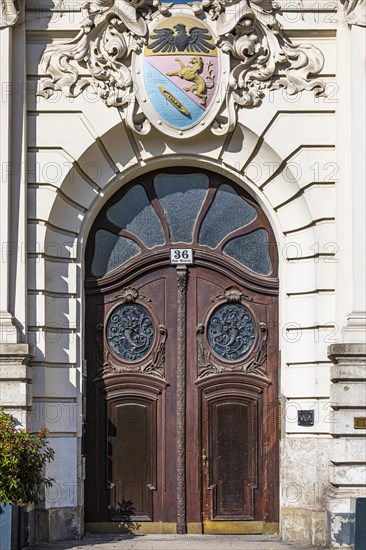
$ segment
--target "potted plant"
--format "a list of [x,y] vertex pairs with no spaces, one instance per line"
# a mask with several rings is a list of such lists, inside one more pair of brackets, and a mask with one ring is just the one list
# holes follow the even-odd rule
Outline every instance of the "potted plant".
[[44,476],[44,466],[54,458],[54,451],[49,445],[46,440],[48,432],[45,428],[34,434],[29,430],[18,428],[16,419],[0,408],[0,544],[1,550],[17,550],[18,546],[17,539],[17,533],[18,529],[17,522],[19,508],[31,503],[38,503],[40,499],[40,490],[43,485],[48,487],[52,485],[53,479]]

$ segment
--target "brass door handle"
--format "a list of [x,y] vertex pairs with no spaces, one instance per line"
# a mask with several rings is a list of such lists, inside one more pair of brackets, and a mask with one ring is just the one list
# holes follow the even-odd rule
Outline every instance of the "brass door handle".
[[208,459],[208,457],[206,453],[205,449],[203,449],[202,454],[202,466],[204,469],[207,465]]

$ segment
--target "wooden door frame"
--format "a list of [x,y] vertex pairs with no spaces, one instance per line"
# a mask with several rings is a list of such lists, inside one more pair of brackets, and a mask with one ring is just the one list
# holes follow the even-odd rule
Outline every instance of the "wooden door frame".
[[[238,284],[251,291],[275,298],[271,306],[271,318],[275,320],[275,337],[268,342],[269,354],[273,357],[276,352],[276,363],[272,368],[273,373],[277,372],[278,328],[278,281],[277,276],[278,258],[274,246],[270,246],[270,254],[274,272],[270,277],[257,274],[241,266],[234,260],[227,256],[219,255],[207,249],[195,249],[195,266],[213,269],[223,275],[237,280]],[[145,249],[140,256],[101,278],[90,278],[85,280],[85,292],[90,298],[112,293],[123,287],[127,287],[133,281],[150,271],[170,266],[169,252],[172,245],[168,242],[164,247],[153,251]],[[149,399],[155,400],[157,404],[157,420],[164,409],[165,381],[158,380],[139,374],[133,375],[123,374],[123,382],[119,376],[110,377],[106,380],[96,382],[96,388],[99,384],[100,395],[108,399],[124,395],[143,395]],[[276,376],[273,384],[265,384],[269,394],[268,401],[276,405],[271,410],[263,413],[270,415],[272,424],[275,428],[275,444],[271,446],[270,453],[273,460],[274,484],[270,491],[273,509],[263,511],[264,522],[256,528],[264,532],[272,525],[278,525],[279,492],[278,473],[279,458],[278,451],[278,393]],[[242,374],[226,378],[230,375],[225,374],[225,382],[222,376],[216,381],[214,376],[196,382],[200,397],[198,416],[201,423],[203,401],[210,392],[210,387],[230,383],[245,388],[247,392],[250,385],[255,395],[259,387],[263,394],[259,377]],[[234,182],[213,172],[201,171],[216,179],[219,184],[226,183],[233,186],[248,201],[248,194]],[[179,169],[174,168],[151,172],[145,176],[151,180],[156,173],[198,173],[196,169]],[[117,200],[133,185],[141,179],[130,182],[123,190],[118,191],[101,210],[105,210],[112,199]],[[256,202],[260,215],[260,221],[264,222],[273,240],[274,235],[268,220],[263,211]],[[215,527],[206,522],[205,532],[217,532]],[[199,532],[199,526],[193,526],[191,532]],[[93,451],[89,443],[87,447],[88,456]],[[255,522],[245,522],[252,525],[248,528],[255,528]],[[173,532],[172,527],[168,525],[167,532]],[[198,218],[203,218],[205,212],[201,212]],[[91,259],[90,250],[85,257]],[[264,453],[268,455],[269,449],[264,449]],[[236,522],[237,528],[242,522]],[[249,197],[251,203],[256,201]],[[175,248],[180,243],[174,243]]]

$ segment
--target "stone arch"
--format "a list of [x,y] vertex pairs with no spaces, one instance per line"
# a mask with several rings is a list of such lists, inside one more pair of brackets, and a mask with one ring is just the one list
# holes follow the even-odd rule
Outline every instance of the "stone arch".
[[[194,166],[221,173],[241,186],[255,198],[265,212],[271,224],[281,249],[279,256],[279,265],[281,285],[280,302],[280,322],[284,323],[286,318],[285,303],[287,269],[287,258],[283,251],[289,241],[285,232],[293,230],[292,220],[300,220],[300,228],[305,227],[307,240],[314,242],[314,216],[295,174],[289,169],[288,181],[281,175],[287,164],[278,152],[253,131],[239,123],[230,147],[220,154],[209,156],[218,143],[208,138],[207,154],[190,155],[185,144],[176,143],[178,151],[144,158],[138,158],[134,152],[118,160],[118,148],[122,149],[121,140],[116,144],[116,136],[121,135],[128,139],[122,122],[106,132],[102,139],[97,139],[72,161],[58,183],[56,193],[45,189],[44,210],[45,223],[37,228],[36,239],[43,254],[41,262],[45,294],[36,307],[36,314],[46,333],[53,334],[54,324],[63,325],[59,360],[75,364],[78,373],[76,383],[79,403],[81,403],[81,370],[83,322],[83,293],[82,289],[84,244],[93,221],[103,204],[125,183],[148,171],[173,165]],[[52,356],[54,343],[51,337],[40,351],[39,359],[46,361]],[[258,179],[252,170],[263,163],[276,168],[267,178],[263,173]],[[287,192],[288,198],[277,204],[271,186],[281,187],[283,193]],[[49,298],[46,293],[56,288],[65,290],[65,298]],[[307,267],[307,278],[315,280],[315,263]],[[73,349],[69,342],[71,333],[77,342]],[[234,165],[237,158],[243,159],[239,165]],[[53,304],[59,300],[64,303]],[[282,342],[280,349],[286,344]]]

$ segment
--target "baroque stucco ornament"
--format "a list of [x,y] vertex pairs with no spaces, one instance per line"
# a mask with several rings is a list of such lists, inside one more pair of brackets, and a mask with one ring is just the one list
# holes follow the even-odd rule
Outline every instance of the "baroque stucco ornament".
[[17,23],[19,17],[19,13],[14,0],[0,0],[0,29],[3,28],[12,26]]
[[[309,44],[293,45],[284,35],[275,15],[275,8],[264,9],[264,0],[205,0],[188,4],[164,4],[157,0],[95,0],[84,5],[83,10],[85,17],[78,35],[71,41],[49,45],[43,54],[42,67],[48,77],[41,81],[38,94],[48,98],[58,89],[68,97],[78,96],[86,86],[92,85],[106,105],[122,108],[127,125],[140,134],[148,133],[152,124],[161,131],[175,137],[193,137],[210,124],[214,134],[223,134],[235,129],[238,107],[253,107],[259,105],[266,89],[286,88],[288,94],[292,95],[303,90],[314,90],[317,95],[324,92],[324,82],[314,77],[322,70],[324,59],[320,50]],[[87,69],[88,76],[84,78],[79,74]],[[280,68],[284,76],[277,75]]]
[[345,15],[347,23],[351,25],[366,26],[366,0],[340,0],[344,6]]

